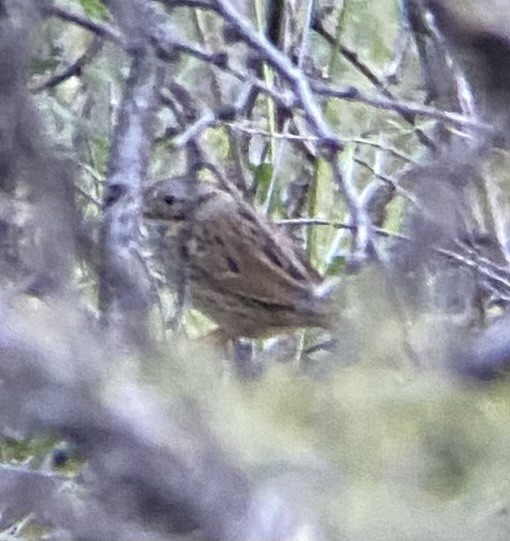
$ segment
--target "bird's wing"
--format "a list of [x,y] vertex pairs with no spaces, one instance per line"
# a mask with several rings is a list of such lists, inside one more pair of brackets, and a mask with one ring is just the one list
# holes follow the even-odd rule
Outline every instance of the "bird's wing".
[[212,207],[200,210],[201,214],[194,223],[198,234],[190,247],[190,258],[205,280],[210,281],[212,287],[216,287],[249,299],[295,309],[298,305],[308,306],[315,296],[315,287],[322,283],[321,277],[307,260],[303,251],[293,244],[291,240],[271,222],[255,212],[249,205],[240,202],[236,205],[224,205],[211,202]]

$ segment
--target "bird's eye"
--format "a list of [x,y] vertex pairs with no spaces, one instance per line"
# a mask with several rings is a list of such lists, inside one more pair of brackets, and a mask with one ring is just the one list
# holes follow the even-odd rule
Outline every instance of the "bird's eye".
[[167,195],[165,196],[164,197],[164,202],[168,205],[170,206],[174,204],[175,202],[175,197],[172,195]]

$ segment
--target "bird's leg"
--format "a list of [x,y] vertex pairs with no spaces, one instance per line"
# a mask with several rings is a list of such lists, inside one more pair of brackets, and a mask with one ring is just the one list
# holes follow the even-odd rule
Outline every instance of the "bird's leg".
[[236,373],[241,380],[250,380],[257,379],[263,374],[263,366],[261,362],[257,360],[254,354],[253,341],[248,339],[243,339],[239,338],[232,341],[233,357]]

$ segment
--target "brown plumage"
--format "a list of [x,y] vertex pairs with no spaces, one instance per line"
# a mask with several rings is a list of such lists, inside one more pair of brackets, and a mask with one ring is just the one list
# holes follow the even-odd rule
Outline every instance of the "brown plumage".
[[[297,327],[316,326],[328,326],[331,303],[325,292],[322,278],[308,261],[305,254],[280,228],[242,199],[239,193],[226,191],[208,182],[192,182],[186,176],[156,182],[144,191],[143,216],[165,225],[162,259],[170,284],[177,284],[180,276],[187,276],[192,304],[218,324],[229,337],[255,337]],[[182,264],[188,265],[188,273],[182,274]]]

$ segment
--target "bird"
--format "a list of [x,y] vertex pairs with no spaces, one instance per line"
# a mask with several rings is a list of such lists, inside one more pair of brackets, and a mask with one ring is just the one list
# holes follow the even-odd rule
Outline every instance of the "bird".
[[217,323],[224,335],[232,339],[265,337],[298,328],[313,327],[328,328],[332,313],[331,288],[309,261],[304,250],[280,227],[246,201],[236,188],[225,189],[216,183],[196,179],[189,176],[181,176],[157,181],[144,189],[142,203],[142,212],[145,219],[158,224],[162,230],[161,259],[170,286],[178,287],[179,281],[185,278],[192,306]]

